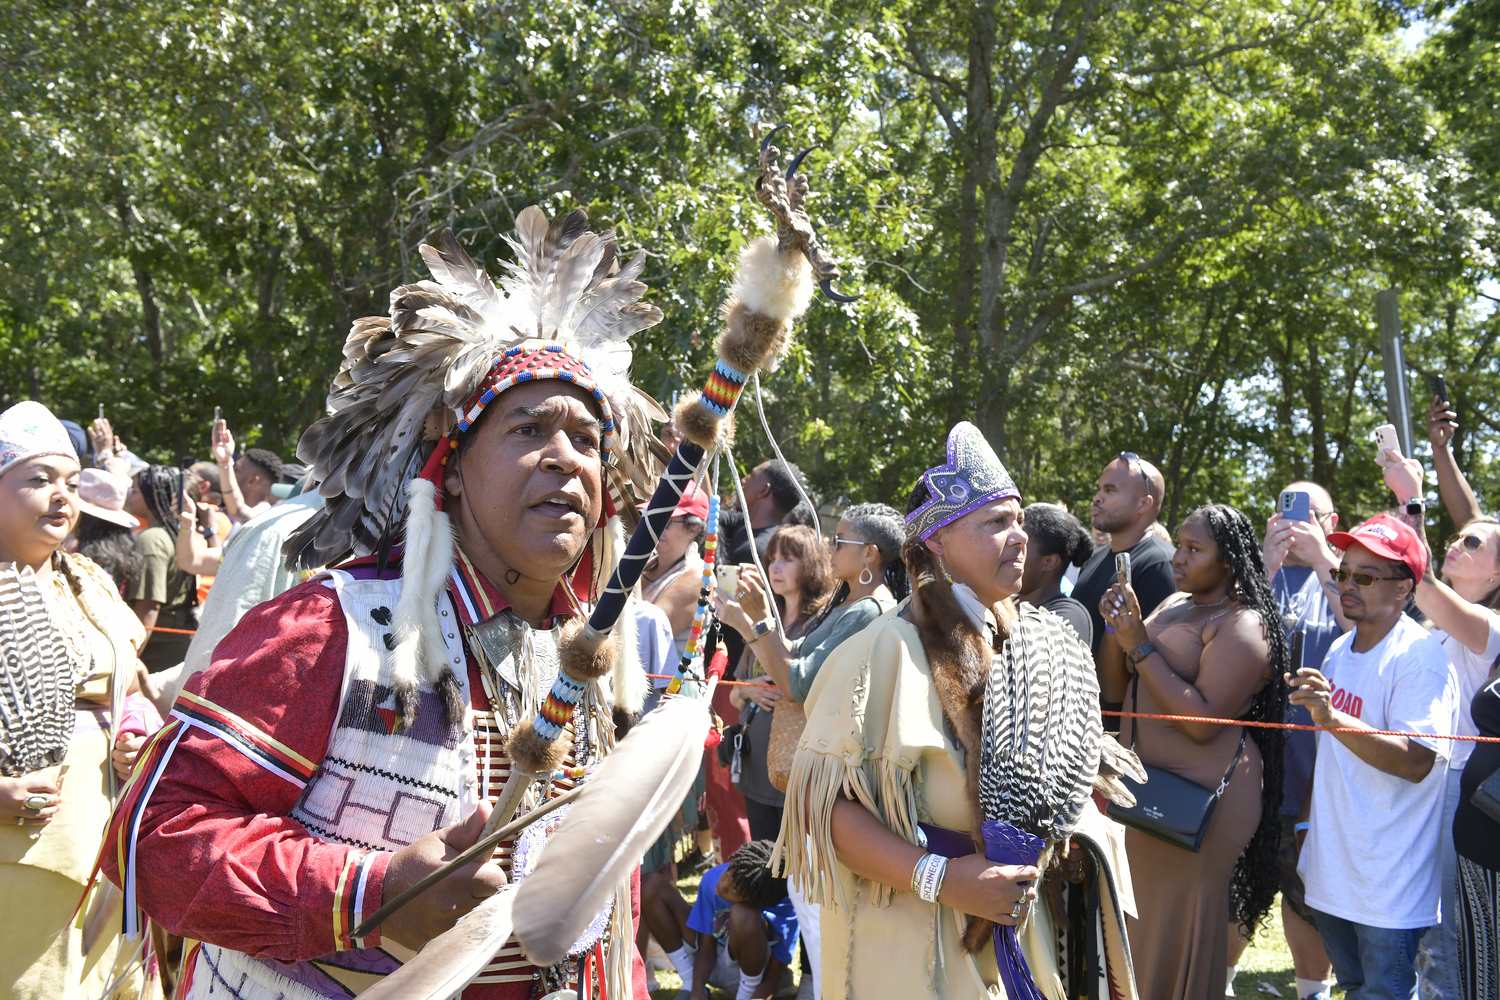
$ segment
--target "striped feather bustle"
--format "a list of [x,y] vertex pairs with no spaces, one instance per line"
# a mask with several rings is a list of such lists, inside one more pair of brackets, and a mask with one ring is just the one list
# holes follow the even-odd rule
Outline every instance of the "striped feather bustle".
[[74,726],[74,673],[71,652],[54,624],[34,572],[15,563],[0,563],[0,647],[4,656],[4,678],[0,685],[0,773],[16,778],[63,760]]
[[1046,611],[1024,604],[1002,649],[992,659],[983,708],[979,797],[985,818],[1004,821],[1050,841],[1069,837],[1089,796],[1098,767],[1102,725],[1098,711],[1098,685],[1090,651],[1060,619]]

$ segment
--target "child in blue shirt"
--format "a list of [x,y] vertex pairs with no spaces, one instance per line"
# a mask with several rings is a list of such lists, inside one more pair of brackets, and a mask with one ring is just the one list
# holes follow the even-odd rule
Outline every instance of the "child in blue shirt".
[[775,877],[767,867],[774,841],[752,841],[736,850],[727,863],[714,867],[703,876],[696,903],[690,906],[667,876],[655,872],[642,877],[641,918],[673,962],[685,986],[678,1000],[706,1000],[709,984],[734,994],[737,1000],[755,1000],[771,996],[780,984],[798,937],[798,924],[784,878]]

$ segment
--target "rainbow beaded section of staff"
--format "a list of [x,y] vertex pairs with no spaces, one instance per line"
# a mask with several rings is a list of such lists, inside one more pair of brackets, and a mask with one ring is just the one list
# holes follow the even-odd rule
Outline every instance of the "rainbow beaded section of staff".
[[713,585],[713,576],[718,540],[718,525],[720,497],[715,493],[710,496],[704,550],[702,584],[688,642],[680,661],[676,675],[666,689],[669,694],[678,694],[689,670],[698,655],[708,617],[708,605]]
[[749,379],[748,375],[740,372],[727,364],[723,359],[718,359],[714,371],[705,385],[701,399],[719,419],[727,416],[736,403]]
[[575,707],[583,695],[588,682],[579,682],[560,670],[546,698],[539,709],[535,725],[537,734],[548,740],[556,739],[573,716]]

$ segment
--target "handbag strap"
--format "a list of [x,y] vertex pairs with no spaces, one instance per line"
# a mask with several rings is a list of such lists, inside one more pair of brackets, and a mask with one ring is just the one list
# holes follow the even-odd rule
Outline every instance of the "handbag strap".
[[[1214,800],[1219,799],[1227,788],[1233,773],[1243,752],[1248,734],[1248,730],[1243,727],[1236,752],[1217,787],[1213,795]],[[1131,710],[1134,715],[1138,713],[1138,691],[1140,680],[1140,676],[1138,672],[1133,678],[1132,689],[1132,705]],[[1132,720],[1132,736],[1131,751],[1135,753],[1141,720],[1136,716]]]

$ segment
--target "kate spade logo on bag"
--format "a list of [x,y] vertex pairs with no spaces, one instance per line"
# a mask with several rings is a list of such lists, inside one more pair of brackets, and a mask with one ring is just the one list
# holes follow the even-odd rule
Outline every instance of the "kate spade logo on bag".
[[1142,808],[1142,813],[1151,819],[1159,821],[1164,818],[1164,813],[1158,807],[1147,805]]

